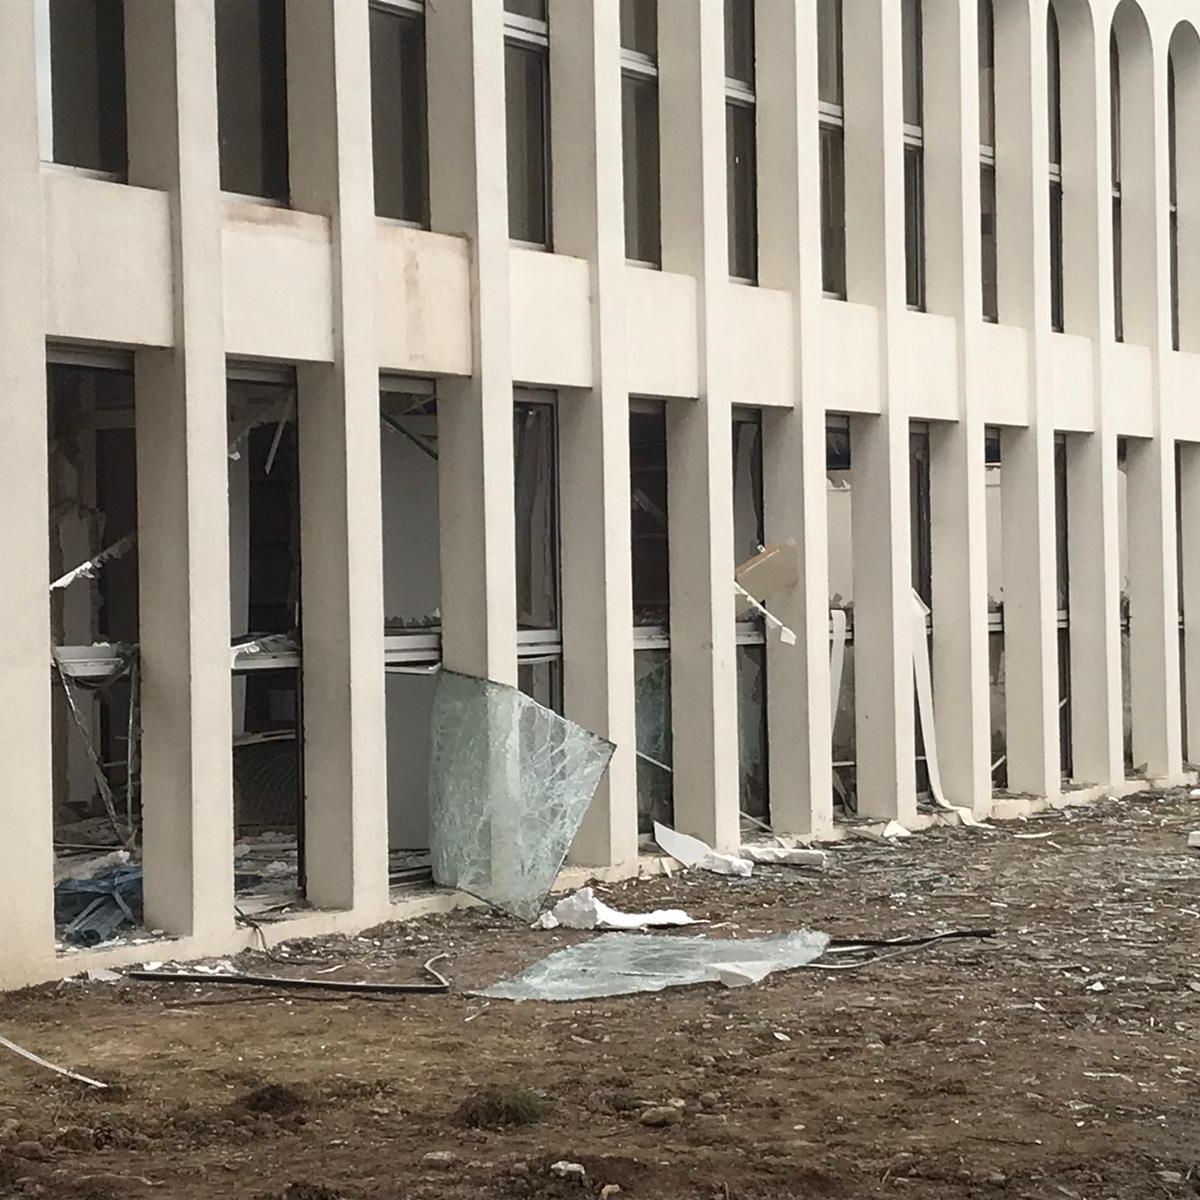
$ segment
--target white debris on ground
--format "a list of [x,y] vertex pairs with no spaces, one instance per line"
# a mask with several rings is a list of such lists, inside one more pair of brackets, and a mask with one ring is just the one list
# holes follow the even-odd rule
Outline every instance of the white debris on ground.
[[653,927],[679,927],[695,923],[694,919],[680,909],[667,909],[644,913],[625,913],[610,907],[597,897],[591,887],[585,887],[562,899],[551,909],[542,913],[534,927],[545,929],[565,928],[580,930],[602,929],[615,930],[635,930]]
[[671,829],[655,821],[654,828],[654,839],[663,851],[686,867],[702,869],[720,874],[748,877],[753,873],[753,864],[747,859],[717,852],[698,838]]

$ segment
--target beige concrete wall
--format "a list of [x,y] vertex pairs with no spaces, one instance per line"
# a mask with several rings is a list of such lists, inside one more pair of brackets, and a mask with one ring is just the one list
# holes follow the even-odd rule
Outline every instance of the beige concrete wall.
[[[802,546],[801,581],[774,603],[801,643],[769,646],[772,799],[779,828],[819,832],[831,826],[827,613],[830,595],[856,592],[860,806],[883,817],[913,815],[908,430],[912,419],[932,422],[935,698],[952,800],[988,812],[986,598],[1004,595],[1007,679],[1023,700],[1007,709],[1010,786],[1042,797],[1059,791],[1053,436],[1069,434],[1075,782],[1119,783],[1121,543],[1128,542],[1135,756],[1158,779],[1182,774],[1175,598],[1174,443],[1200,444],[1198,326],[1200,176],[1195,139],[1180,139],[1184,354],[1170,349],[1166,227],[1166,49],[1178,51],[1182,130],[1200,130],[1200,53],[1193,0],[1059,0],[1064,56],[1067,333],[1050,332],[1044,0],[996,4],[1000,324],[980,318],[975,0],[925,0],[927,313],[904,305],[902,128],[898,6],[863,0],[845,5],[848,302],[821,295],[814,6],[758,0],[759,286],[730,282],[725,259],[724,86],[720,0],[660,2],[664,270],[624,263],[618,36],[614,9],[551,0],[553,249],[511,247],[507,235],[501,6],[493,0],[442,0],[427,12],[432,230],[374,217],[365,7],[315,0],[289,2],[291,208],[218,193],[212,0],[130,0],[130,183],[40,162],[33,0],[14,0],[1,59],[0,346],[11,492],[2,662],[21,701],[1,724],[24,774],[0,854],[22,904],[0,932],[0,985],[55,974],[49,915],[48,674],[44,593],[44,342],[135,350],[146,549],[142,562],[148,697],[146,777],[164,799],[146,838],[148,902],[158,924],[194,949],[231,946],[227,499],[223,382],[226,355],[300,366],[312,617],[309,802],[316,830],[311,895],[349,929],[385,914],[386,721],[381,653],[383,500],[375,389],[379,369],[436,379],[441,405],[439,536],[446,664],[511,683],[516,671],[510,400],[515,382],[558,391],[562,463],[566,712],[617,741],[619,754],[573,857],[627,871],[636,857],[627,415],[630,395],[668,401],[678,822],[728,847],[737,841],[729,416],[733,404],[763,407],[766,536]],[[1113,342],[1107,33],[1115,15],[1124,59],[1126,345]],[[1189,447],[1183,480],[1184,614],[1199,613],[1196,463]],[[829,487],[823,468],[825,413],[852,416],[853,490]],[[1004,488],[987,488],[981,441],[984,424],[1003,426]],[[1115,465],[1119,437],[1137,440],[1125,493]]]

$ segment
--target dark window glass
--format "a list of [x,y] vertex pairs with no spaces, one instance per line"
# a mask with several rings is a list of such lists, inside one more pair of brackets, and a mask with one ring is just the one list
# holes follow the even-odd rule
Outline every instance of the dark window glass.
[[1109,55],[1110,59],[1110,124],[1111,176],[1114,187],[1119,187],[1121,179],[1121,101],[1120,56],[1115,33],[1110,35]]
[[912,308],[923,309],[925,305],[925,230],[923,152],[919,146],[906,145],[904,149],[905,201],[906,297],[907,304]]
[[1062,130],[1061,107],[1061,73],[1059,28],[1053,3],[1048,8],[1047,31],[1048,110],[1049,128],[1049,156],[1051,164],[1061,164]]
[[634,625],[667,625],[669,618],[670,589],[668,540],[668,466],[665,410],[653,412],[630,412],[630,454],[632,581]]
[[724,6],[725,26],[725,77],[753,86],[755,78],[754,11],[755,0],[725,0]]
[[505,68],[509,225],[511,238],[541,245],[549,245],[547,118],[547,54],[542,48],[507,42],[505,49]]
[[755,125],[755,107],[730,101],[726,106],[727,199],[729,266],[730,276],[753,280],[757,278],[756,138]]
[[978,0],[978,30],[980,141],[981,146],[995,147],[995,57],[993,0]]
[[1114,337],[1117,342],[1124,341],[1123,299],[1123,233],[1122,204],[1120,194],[1115,194],[1112,199],[1113,275],[1114,297]]
[[645,54],[653,58],[657,57],[658,24],[657,19],[657,0],[620,0],[620,40],[623,48]]
[[623,153],[626,256],[633,260],[657,264],[661,262],[660,174],[658,93],[657,80],[626,74],[622,82]]
[[996,185],[995,168],[985,164],[981,169],[980,187],[981,193],[981,258],[982,312],[985,319],[994,322],[998,320],[998,277],[996,211]]
[[216,48],[221,186],[224,191],[284,200],[289,194],[285,14],[284,0],[216,0]]
[[545,22],[547,18],[547,0],[504,0],[504,11],[511,14]]
[[1168,132],[1169,154],[1169,218],[1170,292],[1172,337],[1172,346],[1175,351],[1181,349],[1179,290],[1179,235],[1178,212],[1178,154],[1176,100],[1176,81],[1173,57],[1168,57]]
[[1052,182],[1050,188],[1050,243],[1051,263],[1050,276],[1051,298],[1051,324],[1054,331],[1061,332],[1065,329],[1063,239],[1063,193],[1061,183]]
[[932,541],[930,439],[927,431],[919,429],[910,431],[910,468],[911,576],[912,586],[927,606],[932,606]]
[[370,12],[370,38],[375,204],[378,215],[428,224],[428,168],[424,28],[422,20],[402,13],[372,8]]
[[846,289],[845,199],[844,194],[844,132],[840,127],[822,126],[820,130],[822,264],[823,291],[845,299]]
[[1181,340],[1179,282],[1180,259],[1179,250],[1179,233],[1178,212],[1172,209],[1169,215],[1169,261],[1171,300],[1171,325],[1172,349],[1178,351],[1181,347]]
[[826,103],[841,106],[843,101],[842,22],[842,0],[818,0],[817,12],[819,100]]
[[901,0],[902,8],[903,103],[904,122],[909,125],[922,126],[922,23],[921,0]]
[[127,169],[127,139],[123,0],[49,0],[53,141],[53,161],[125,176]]
[[550,630],[559,628],[559,604],[557,436],[554,405],[545,403],[517,402],[514,407],[514,457],[517,618],[519,629]]

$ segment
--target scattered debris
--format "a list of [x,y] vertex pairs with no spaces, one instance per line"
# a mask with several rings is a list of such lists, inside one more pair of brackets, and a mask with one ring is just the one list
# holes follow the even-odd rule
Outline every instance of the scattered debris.
[[912,832],[906,827],[898,821],[890,819],[884,827],[881,836],[885,839],[891,840],[908,838],[912,836]]
[[695,924],[694,919],[680,909],[658,910],[647,913],[625,913],[612,908],[596,897],[591,887],[585,887],[559,901],[552,909],[542,913],[535,924],[542,929],[566,928],[579,930],[600,929],[641,929],[649,927],[674,927]]
[[1189,832],[1187,844],[1189,848],[1200,849],[1200,830]]
[[422,968],[438,982],[431,983],[353,982],[326,978],[310,979],[282,976],[261,976],[239,973],[216,972],[199,970],[175,971],[144,969],[127,972],[126,978],[144,981],[214,984],[227,984],[284,990],[311,989],[341,992],[351,994],[447,994],[451,988],[449,982],[431,965],[449,956],[442,953],[424,963]]
[[639,1118],[641,1124],[654,1127],[660,1127],[679,1124],[682,1120],[683,1114],[681,1108],[670,1105],[648,1107],[642,1111]]
[[428,1152],[422,1156],[422,1163],[426,1166],[441,1169],[449,1169],[456,1165],[460,1162],[460,1156],[450,1150],[437,1150]]
[[752,874],[754,864],[743,858],[717,852],[698,838],[671,829],[658,822],[654,822],[654,838],[661,849],[687,867],[707,870],[720,874],[748,877]]
[[803,967],[822,955],[830,939],[825,933],[798,931],[765,938],[719,939],[626,933],[611,933],[554,952],[512,978],[498,982],[480,993],[494,999],[567,1001],[657,991],[673,987],[720,981],[720,969],[734,965],[742,971],[761,970],[761,978],[774,971]]
[[55,921],[62,928],[61,937],[65,942],[79,946],[92,947],[106,941],[122,928],[140,924],[142,919],[142,868],[140,864],[127,862],[98,871],[86,878],[64,878],[55,884]]
[[550,1166],[550,1172],[557,1177],[574,1181],[584,1187],[587,1182],[587,1175],[586,1170],[582,1164],[572,1162],[561,1159]]
[[0,1035],[0,1045],[33,1063],[60,1075],[85,1084],[93,1088],[102,1090],[109,1088],[107,1084],[51,1063]]
[[824,851],[799,847],[743,844],[740,851],[741,856],[757,864],[773,864],[819,868],[824,869],[828,864],[828,854]]
[[495,1130],[532,1125],[544,1119],[550,1111],[550,1105],[544,1096],[527,1088],[514,1085],[500,1084],[488,1086],[461,1102],[455,1113],[456,1121],[469,1128]]
[[108,562],[123,557],[136,543],[136,534],[129,534],[102,550],[94,556],[58,578],[50,584],[50,592],[64,590],[79,579],[94,579],[100,567]]

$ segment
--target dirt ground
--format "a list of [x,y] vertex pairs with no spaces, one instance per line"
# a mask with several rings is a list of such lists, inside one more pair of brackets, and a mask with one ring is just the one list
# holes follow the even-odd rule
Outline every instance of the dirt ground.
[[[678,906],[710,922],[709,937],[737,937],[809,926],[841,936],[885,936],[988,925],[1001,932],[992,942],[955,942],[853,971],[798,970],[737,991],[714,985],[576,1004],[486,1002],[467,994],[586,934],[532,931],[482,909],[378,929],[363,937],[290,944],[306,973],[345,963],[335,978],[419,979],[421,961],[444,950],[453,994],[373,1001],[186,985],[69,982],[0,997],[0,1033],[45,1056],[113,1084],[95,1092],[0,1052],[0,1196],[285,1200],[572,1200],[576,1197],[718,1200],[896,1197],[1163,1198],[1200,1196],[1200,855],[1186,849],[1187,830],[1200,827],[1200,803],[1181,795],[1146,795],[984,830],[938,829],[893,846],[857,840],[836,852],[825,873],[766,867],[747,880],[690,874],[602,889],[609,902],[627,908]],[[492,1083],[530,1089],[546,1098],[545,1113],[531,1125],[492,1131],[465,1127],[457,1109]],[[646,1105],[683,1101],[679,1123],[655,1128],[640,1121]],[[586,1185],[551,1173],[559,1159],[584,1165]],[[243,955],[239,967],[279,970],[260,955]]]

